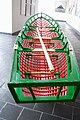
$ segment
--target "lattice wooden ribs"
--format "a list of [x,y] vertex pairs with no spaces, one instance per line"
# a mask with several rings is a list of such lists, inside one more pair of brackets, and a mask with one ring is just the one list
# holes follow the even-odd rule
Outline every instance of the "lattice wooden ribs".
[[60,101],[74,101],[76,98],[78,94],[80,87],[79,88],[80,82],[80,78],[79,71],[76,59],[74,53],[73,49],[67,37],[65,37],[59,25],[54,19],[47,15],[43,13],[39,13],[30,17],[25,23],[17,38],[14,49],[13,55],[13,59],[11,72],[10,81],[8,84],[8,86],[14,98],[17,103],[39,102],[43,102]]

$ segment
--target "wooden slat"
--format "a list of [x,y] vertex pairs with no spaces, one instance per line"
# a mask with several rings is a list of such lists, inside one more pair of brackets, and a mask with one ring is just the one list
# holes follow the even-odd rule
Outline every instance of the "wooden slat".
[[[42,39],[51,40],[51,37],[42,37]],[[35,37],[34,39],[39,39],[39,37]]]
[[47,75],[52,73],[50,72],[40,72],[32,71],[34,72],[30,72],[30,74],[47,74]]
[[[33,50],[34,52],[38,51],[42,51],[44,50],[40,48],[36,48]],[[49,53],[49,51],[52,52],[50,51],[55,52],[55,49],[51,48],[53,49],[46,49]]]
[[[31,54],[34,56],[44,56],[44,54]],[[50,54],[51,57],[53,54]]]

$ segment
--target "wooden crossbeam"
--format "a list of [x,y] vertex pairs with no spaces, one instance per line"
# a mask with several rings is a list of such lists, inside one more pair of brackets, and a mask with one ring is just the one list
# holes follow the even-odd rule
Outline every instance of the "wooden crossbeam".
[[[40,48],[36,48],[32,51],[36,52],[39,51],[39,52],[44,50]],[[52,52],[50,51],[55,52],[55,49],[51,48],[53,49],[45,49],[49,52]]]
[[[42,37],[42,39],[51,40],[53,38],[49,37]],[[35,37],[34,39],[39,39],[39,37]]]
[[29,73],[32,74],[47,74],[47,75],[52,73],[50,72],[41,72],[33,71]]
[[[44,54],[31,54],[34,56],[44,56]],[[51,57],[53,54],[50,54]]]

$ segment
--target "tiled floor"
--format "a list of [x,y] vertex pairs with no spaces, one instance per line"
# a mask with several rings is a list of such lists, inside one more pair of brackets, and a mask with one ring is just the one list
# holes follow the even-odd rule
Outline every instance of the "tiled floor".
[[[60,102],[46,103],[35,103],[29,104],[16,104],[12,97],[12,96],[9,91],[7,85],[7,83],[9,79],[10,70],[10,66],[12,58],[12,50],[14,42],[15,42],[16,36],[1,34],[0,35],[0,120],[80,120],[80,93],[78,96],[75,102],[70,102],[64,103]],[[60,24],[63,30],[65,35],[69,38],[74,48],[76,55],[79,67],[80,69],[80,36],[75,33],[70,26],[63,22],[61,23],[60,21]]]

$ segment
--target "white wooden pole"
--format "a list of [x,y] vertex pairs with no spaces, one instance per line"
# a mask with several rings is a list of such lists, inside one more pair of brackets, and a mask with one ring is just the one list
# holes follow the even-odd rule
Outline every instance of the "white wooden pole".
[[50,72],[54,72],[54,68],[52,64],[51,60],[48,53],[43,41],[40,35],[38,28],[36,28],[37,30],[40,41],[40,42],[42,46],[42,48],[46,58],[46,60],[48,64]]
[[33,71],[29,73],[33,74],[51,74],[51,72],[41,72],[40,72]]

